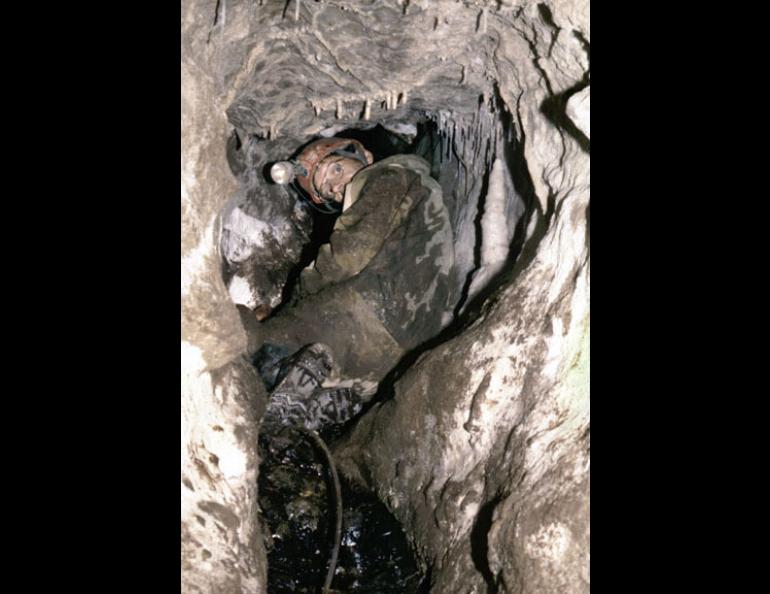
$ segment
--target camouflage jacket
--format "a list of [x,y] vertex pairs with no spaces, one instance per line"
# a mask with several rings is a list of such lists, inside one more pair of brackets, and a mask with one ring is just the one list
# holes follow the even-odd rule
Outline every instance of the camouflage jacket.
[[448,211],[443,201],[440,185],[430,176],[430,167],[425,160],[414,155],[396,155],[362,169],[349,184],[346,199],[354,202],[337,219],[330,243],[322,246],[314,263],[302,272],[300,281],[301,291],[304,295],[316,294],[333,285],[344,283],[357,292],[371,308],[373,313],[402,349],[408,350],[437,334],[451,320],[454,303],[450,281],[454,264],[453,234]]

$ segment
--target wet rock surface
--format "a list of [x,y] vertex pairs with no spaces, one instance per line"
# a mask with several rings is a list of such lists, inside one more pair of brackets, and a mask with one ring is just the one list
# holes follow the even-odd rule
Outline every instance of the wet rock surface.
[[[300,593],[317,594],[324,581],[333,545],[334,512],[333,491],[323,455],[302,433],[288,429],[278,434],[260,436],[260,455],[259,504],[268,528],[268,594]],[[376,497],[351,487],[344,481],[342,491],[343,515],[341,548],[332,586],[334,592],[392,594],[409,594],[417,592],[423,577],[401,526]]]

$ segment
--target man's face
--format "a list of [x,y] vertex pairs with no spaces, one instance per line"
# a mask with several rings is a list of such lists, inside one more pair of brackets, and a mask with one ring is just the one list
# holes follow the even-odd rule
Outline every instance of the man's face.
[[342,202],[344,195],[345,186],[351,181],[354,176],[364,165],[361,161],[351,158],[338,155],[330,155],[321,161],[317,167],[314,175],[313,182],[319,194],[324,198],[338,202]]

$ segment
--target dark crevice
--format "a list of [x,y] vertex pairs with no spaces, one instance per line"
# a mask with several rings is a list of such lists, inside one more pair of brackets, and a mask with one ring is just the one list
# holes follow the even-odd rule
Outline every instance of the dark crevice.
[[476,568],[482,575],[487,585],[487,594],[497,594],[498,590],[497,580],[491,570],[488,559],[488,535],[491,528],[494,511],[502,499],[502,496],[498,495],[491,500],[485,503],[480,509],[477,515],[470,535],[471,543],[471,557]]
[[373,153],[375,162],[394,155],[414,152],[414,147],[421,137],[419,133],[414,141],[410,141],[407,137],[388,130],[378,123],[370,128],[352,128],[340,131],[335,136],[343,138],[349,138],[360,141],[369,150]]
[[[590,140],[575,124],[566,114],[566,107],[569,100],[573,95],[580,92],[590,85],[590,44],[579,31],[573,30],[573,34],[580,42],[587,55],[588,63],[588,68],[579,82],[556,96],[551,92],[551,97],[544,100],[540,110],[554,125],[564,130],[576,140],[581,148],[590,154]],[[544,76],[545,72],[541,71]]]
[[546,210],[544,215],[546,226],[550,226],[552,220],[556,212],[556,197],[553,191],[549,188],[548,194],[546,198]]
[[[590,85],[590,66],[580,81],[572,87],[559,94],[554,93],[550,79],[541,65],[536,43],[537,33],[533,28],[534,41],[522,33],[523,37],[529,46],[533,56],[533,64],[542,77],[544,83],[548,91],[549,97],[542,102],[541,111],[547,119],[557,127],[565,131],[574,138],[582,149],[590,154],[590,140],[574,123],[566,114],[566,105],[570,97]],[[589,55],[589,65],[590,63],[590,47],[584,37],[576,31],[576,35]],[[548,25],[547,17],[550,11],[544,13],[541,8],[541,14]]]
[[302,271],[316,259],[319,250],[322,245],[329,242],[338,214],[317,212],[313,217],[313,226],[311,234],[310,241],[304,246],[298,263],[291,271],[283,288],[281,304],[277,306],[272,315],[276,315],[283,309],[293,303],[294,293]]
[[588,59],[589,69],[590,71],[590,43],[581,32],[577,30],[573,30],[574,35],[580,42],[583,48],[586,52]]
[[286,0],[286,2],[283,9],[281,17],[283,21],[286,17],[287,12],[289,7],[292,2],[296,2],[299,0]]
[[552,96],[544,100],[541,106],[541,111],[549,121],[559,128],[565,131],[576,140],[581,149],[590,154],[590,140],[576,125],[566,114],[566,109],[567,103],[572,96],[589,86],[590,82],[590,71],[585,73],[583,79],[578,83],[569,89],[557,95]]
[[458,302],[454,310],[454,318],[458,318],[468,298],[469,291],[473,281],[474,275],[481,266],[481,253],[483,237],[482,230],[482,222],[485,211],[486,200],[491,172],[491,167],[482,173],[482,180],[478,203],[478,208],[476,216],[474,220],[474,227],[476,231],[476,240],[473,251],[473,267],[468,273],[464,282]]
[[211,40],[212,33],[213,33],[218,23],[220,11],[220,7],[222,3],[222,0],[217,0],[215,9],[215,13],[213,22],[211,26],[208,34],[206,43],[209,44]]
[[525,35],[523,36],[530,48],[533,57],[532,60],[533,65],[541,76],[545,85],[549,95],[555,95],[549,78],[545,70],[540,63],[540,56],[537,49],[537,31],[533,27],[532,32],[535,39],[531,39]]
[[430,594],[432,587],[433,583],[432,578],[432,567],[429,565],[426,570],[422,580],[418,588],[416,594]]
[[540,15],[544,22],[550,27],[559,32],[560,28],[553,19],[553,15],[549,7],[545,3],[540,3],[537,7]]
[[[526,238],[526,232],[533,210],[533,206],[538,203],[534,191],[534,186],[524,154],[525,138],[522,127],[521,136],[514,142],[502,142],[504,159],[509,165],[514,189],[523,202],[525,212],[518,222],[513,238],[509,255],[509,263],[515,262],[518,258]],[[504,134],[515,135],[516,128],[512,111],[500,110],[500,114]],[[505,105],[497,82],[493,88],[498,105]]]
[[550,58],[554,47],[561,29],[555,22],[550,8],[545,4],[538,4],[538,10],[542,19],[549,27],[553,29],[553,33],[550,44],[547,57]]
[[226,148],[226,156],[231,172],[237,179],[244,174],[248,166],[245,159],[243,148],[243,143],[237,131],[234,128],[227,141]]
[[[502,142],[502,155],[509,168],[515,192],[523,202],[524,212],[517,222],[510,247],[507,260],[500,273],[491,279],[465,307],[460,324],[461,328],[472,322],[479,315],[481,307],[491,295],[503,285],[510,283],[529,262],[529,258],[523,265],[518,265],[523,254],[523,248],[527,239],[526,235],[532,216],[539,216],[539,201],[534,191],[534,187],[524,154],[525,137],[522,130],[521,137],[511,142]],[[514,117],[512,111],[498,110],[504,138],[509,134],[515,134]],[[498,105],[505,105],[498,87],[496,84],[493,88]],[[532,238],[538,243],[547,226],[543,226],[541,233]]]

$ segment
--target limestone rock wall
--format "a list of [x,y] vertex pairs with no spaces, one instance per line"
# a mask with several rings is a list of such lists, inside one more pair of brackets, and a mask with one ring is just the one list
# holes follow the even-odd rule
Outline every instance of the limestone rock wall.
[[222,279],[219,248],[221,208],[238,187],[227,165],[224,145],[230,131],[225,115],[226,95],[218,73],[222,53],[207,42],[216,3],[199,0],[185,0],[182,5],[181,97],[182,101],[181,254],[181,571],[182,593],[265,593],[266,564],[256,506],[256,425],[263,411],[255,403],[262,389],[254,370],[244,358],[246,335]]
[[528,238],[511,281],[490,298],[476,321],[456,338],[427,353],[396,382],[394,398],[372,410],[338,452],[347,473],[375,488],[414,535],[415,542],[433,568],[434,592],[588,592],[589,514],[589,276],[587,210],[589,202],[589,156],[584,138],[567,126],[564,107],[571,95],[587,88],[587,6],[580,3],[557,2],[523,5],[510,23],[495,23],[502,31],[494,62],[502,96],[516,118],[539,207],[531,221]]

